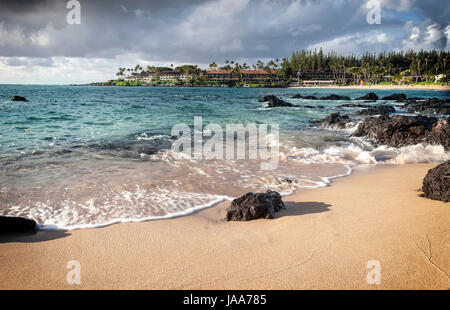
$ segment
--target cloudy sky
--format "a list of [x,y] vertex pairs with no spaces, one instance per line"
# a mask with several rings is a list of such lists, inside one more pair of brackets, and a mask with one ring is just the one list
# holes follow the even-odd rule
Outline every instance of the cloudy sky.
[[66,7],[69,0],[0,0],[0,83],[55,84],[86,83],[114,78],[118,67],[140,65],[198,64],[205,67],[211,62],[223,63],[227,59],[253,63],[259,59],[265,61],[272,58],[289,56],[294,50],[322,48],[326,51],[333,50],[343,54],[371,51],[419,49],[450,49],[450,5],[445,0],[381,0],[381,24],[367,24],[368,0],[154,0],[78,0],[81,6],[81,24],[67,24],[66,15],[71,11]]

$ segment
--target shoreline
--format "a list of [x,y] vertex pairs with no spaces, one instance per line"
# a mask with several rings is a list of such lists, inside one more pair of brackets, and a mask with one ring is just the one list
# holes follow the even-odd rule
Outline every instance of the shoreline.
[[442,91],[450,91],[450,86],[442,86],[434,85],[430,86],[408,85],[371,85],[365,86],[355,85],[353,86],[320,86],[316,87],[310,86],[302,87],[304,86],[299,86],[287,87],[294,89],[341,89],[362,90],[419,90]]
[[[41,231],[34,235],[0,237],[2,289],[74,289],[78,288],[141,289],[435,289],[446,289],[450,286],[448,261],[449,255],[447,241],[450,237],[450,215],[447,204],[419,197],[417,191],[426,172],[437,164],[408,164],[400,165],[358,166],[349,177],[333,179],[332,186],[300,190],[283,198],[288,208],[277,214],[276,219],[227,223],[222,219],[229,202],[224,202],[191,215],[164,220],[130,223],[121,223],[101,228],[64,231]],[[74,259],[80,261],[82,268],[81,286],[66,284],[67,262]],[[382,268],[380,285],[368,285],[366,281],[367,262],[374,259],[379,260]],[[428,255],[427,244],[432,245],[433,253]]]

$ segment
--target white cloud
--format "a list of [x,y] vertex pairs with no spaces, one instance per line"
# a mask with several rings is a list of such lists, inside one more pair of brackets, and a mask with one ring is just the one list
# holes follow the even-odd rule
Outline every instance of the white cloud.
[[410,49],[417,50],[424,49],[445,48],[448,44],[448,35],[447,30],[449,26],[443,29],[439,24],[435,23],[434,24],[431,20],[427,20],[422,23],[418,25],[414,25],[412,21],[405,23],[405,37],[402,41],[402,45],[401,48],[405,50]]
[[395,37],[386,33],[375,30],[370,32],[364,33],[358,33],[341,36],[328,41],[324,41],[308,46],[308,49],[316,49],[323,48],[325,52],[334,51],[339,51],[344,54],[356,54],[360,51],[369,51],[373,52],[382,51],[392,46],[395,41]]

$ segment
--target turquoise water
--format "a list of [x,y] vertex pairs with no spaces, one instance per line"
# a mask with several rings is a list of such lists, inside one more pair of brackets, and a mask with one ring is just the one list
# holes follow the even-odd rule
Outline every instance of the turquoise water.
[[[310,127],[310,121],[326,117],[332,112],[353,113],[356,109],[337,109],[338,105],[350,102],[341,102],[289,99],[295,94],[323,96],[332,93],[346,95],[354,98],[364,95],[369,91],[318,89],[276,89],[108,87],[0,85],[0,214],[19,215],[36,218],[43,226],[71,228],[97,226],[119,221],[150,219],[185,214],[244,193],[249,190],[272,188],[288,193],[297,188],[325,185],[330,178],[348,173],[350,167],[357,164],[370,164],[402,158],[402,162],[441,159],[448,155],[434,149],[397,150],[375,148],[365,141],[346,138],[349,132]],[[203,116],[203,124],[280,124],[281,166],[274,172],[260,172],[256,163],[219,161],[210,162],[176,161],[167,153],[173,141],[170,134],[173,126],[180,123],[193,124],[194,116]],[[292,102],[297,107],[268,108],[257,100],[268,93]],[[403,91],[408,97],[449,98],[448,92],[424,91]],[[25,96],[29,102],[13,102],[9,99],[15,95]],[[376,95],[382,97],[396,92],[375,90]],[[324,109],[311,109],[304,105],[323,105]],[[387,102],[397,107],[397,113],[405,113],[397,103]]]

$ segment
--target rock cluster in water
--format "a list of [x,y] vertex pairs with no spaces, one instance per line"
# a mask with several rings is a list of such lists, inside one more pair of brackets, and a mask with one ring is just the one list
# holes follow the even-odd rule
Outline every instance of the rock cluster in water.
[[324,119],[319,121],[320,124],[325,127],[339,129],[343,129],[347,128],[347,123],[348,125],[352,121],[348,115],[342,115],[339,113],[333,113]]
[[444,115],[450,115],[450,99],[440,100],[436,98],[432,98],[422,101],[418,101],[415,99],[409,99],[405,106],[406,110],[411,113],[439,114]]
[[374,93],[369,93],[361,97],[355,99],[358,100],[362,100],[375,101],[379,100],[379,97]]
[[405,94],[400,93],[398,94],[393,94],[382,98],[381,100],[390,100],[394,101],[401,102],[405,101],[407,98]]
[[377,106],[372,106],[362,110],[361,110],[355,113],[358,115],[362,115],[367,116],[372,115],[370,116],[377,115],[387,115],[391,113],[395,113],[396,111],[394,107],[386,105],[379,105]]
[[351,100],[351,98],[347,96],[332,94],[324,97],[321,97],[320,100]]
[[28,100],[24,97],[18,96],[13,96],[11,99],[11,101],[22,101],[26,102]]
[[438,121],[436,118],[424,116],[404,116],[396,115],[391,117],[386,115],[377,118],[373,117],[368,118],[358,125],[357,129],[353,135],[356,136],[363,136],[377,144],[395,147],[400,147],[422,143],[427,143],[435,145],[442,145],[447,151],[450,147],[450,119]]
[[264,97],[258,100],[261,102],[266,102],[268,103],[268,107],[275,107],[288,106],[292,106],[292,104],[288,102],[284,101],[273,95],[264,96]]
[[272,219],[275,217],[275,213],[285,208],[284,204],[279,193],[274,191],[269,190],[265,193],[254,193],[250,192],[240,197],[233,200],[230,207],[227,209],[226,218],[227,221],[247,221],[257,219]]
[[438,200],[446,202],[450,202],[450,161],[446,161],[445,163],[441,164],[434,168],[429,170],[423,181],[422,192],[423,190],[423,196],[434,200]]

